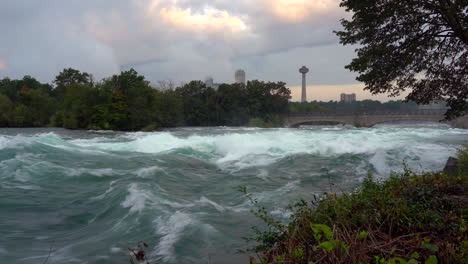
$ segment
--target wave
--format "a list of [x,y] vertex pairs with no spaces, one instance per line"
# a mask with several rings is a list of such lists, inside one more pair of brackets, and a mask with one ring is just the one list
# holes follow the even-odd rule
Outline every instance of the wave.
[[[426,139],[436,139],[442,136],[461,135],[468,135],[467,130],[447,129],[434,129],[430,127],[425,127],[417,129],[411,128],[393,128],[383,127],[378,129],[370,129],[362,130],[358,129],[310,131],[304,130],[258,130],[241,133],[233,133],[217,135],[194,135],[187,137],[179,137],[167,132],[143,134],[139,133],[126,135],[124,140],[121,138],[113,142],[91,142],[84,144],[76,142],[83,147],[90,147],[105,151],[115,151],[136,152],[150,154],[167,154],[182,149],[197,158],[203,157],[207,160],[226,170],[239,170],[251,167],[258,167],[267,166],[289,156],[304,154],[330,157],[348,154],[365,154],[373,156],[381,152],[395,150],[392,155],[401,161],[408,156],[425,157],[428,148],[435,148],[441,157],[453,154],[453,146],[432,143],[428,143]],[[204,155],[196,155],[200,152]]]
[[[319,130],[295,129],[244,129],[232,130],[228,133],[223,132],[226,128],[221,128],[218,134],[203,134],[204,131],[192,130],[193,134],[186,136],[180,135],[176,132],[136,133],[122,133],[109,137],[96,137],[88,139],[75,139],[67,140],[54,133],[47,133],[30,136],[19,135],[15,136],[0,136],[0,149],[9,149],[31,147],[35,145],[46,146],[65,151],[91,153],[98,155],[119,155],[123,153],[135,153],[165,155],[178,154],[186,155],[209,162],[226,171],[238,171],[246,168],[267,166],[287,157],[298,155],[314,155],[322,157],[334,157],[347,154],[362,155],[368,155],[372,163],[378,172],[385,172],[394,167],[392,163],[397,161],[410,160],[410,165],[417,165],[417,160],[427,159],[438,166],[444,161],[437,161],[454,154],[453,145],[439,144],[433,141],[441,137],[460,136],[468,136],[468,130],[443,128],[428,125],[420,127],[390,126],[383,126],[372,129],[323,129]],[[152,167],[147,169],[141,169],[136,174],[141,177],[147,177],[154,173],[157,167]],[[102,175],[107,173],[98,171],[90,174]],[[75,174],[80,172],[69,172]]]
[[158,245],[155,249],[154,255],[162,258],[164,262],[171,262],[175,260],[175,255],[174,248],[175,244],[179,241],[183,234],[185,229],[189,226],[194,224],[195,222],[189,214],[178,211],[169,217],[158,217],[154,222],[156,226],[156,231],[161,237]]

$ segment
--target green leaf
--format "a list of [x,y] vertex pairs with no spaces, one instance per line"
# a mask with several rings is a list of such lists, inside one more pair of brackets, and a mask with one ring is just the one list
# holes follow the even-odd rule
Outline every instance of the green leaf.
[[408,262],[404,259],[398,257],[393,259],[395,262],[396,263],[403,264],[407,264]]
[[435,253],[436,252],[439,250],[439,247],[435,245],[431,244],[424,244],[420,247],[423,248],[428,249]]
[[363,231],[361,232],[360,232],[358,237],[361,239],[363,239],[367,238],[368,234],[367,232]]
[[322,232],[325,235],[326,239],[330,240],[333,239],[333,235],[334,235],[330,227],[326,225],[320,224],[313,224],[311,226],[315,234],[318,234]]
[[301,248],[297,249],[293,252],[294,257],[299,258],[301,258],[303,256],[304,252],[305,251]]
[[436,256],[432,255],[425,261],[425,264],[438,264],[438,260]]
[[318,248],[323,249],[328,252],[330,252],[337,247],[336,242],[337,241],[328,241],[324,242],[318,245]]
[[420,257],[420,255],[416,252],[414,252],[411,256],[412,259],[419,259]]

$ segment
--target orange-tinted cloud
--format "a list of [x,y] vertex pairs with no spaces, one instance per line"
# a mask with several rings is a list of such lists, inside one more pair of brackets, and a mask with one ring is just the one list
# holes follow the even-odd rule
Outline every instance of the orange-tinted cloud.
[[200,32],[220,32],[225,30],[229,30],[233,32],[239,32],[247,30],[247,26],[241,18],[232,15],[228,12],[224,10],[213,9],[213,8],[206,9],[201,13],[195,13],[190,9],[184,9],[177,7],[172,7],[170,8],[161,8],[159,13],[164,22],[186,30]]
[[336,8],[338,5],[336,0],[263,0],[270,5],[272,12],[281,19],[286,22],[298,23],[303,21],[314,14],[319,13],[325,12],[331,9]]
[[7,64],[5,60],[0,59],[0,70],[6,70],[7,68]]

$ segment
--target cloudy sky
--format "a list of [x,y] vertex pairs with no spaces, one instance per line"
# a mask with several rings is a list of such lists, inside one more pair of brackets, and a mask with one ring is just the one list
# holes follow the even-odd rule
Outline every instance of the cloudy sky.
[[372,97],[362,90],[362,84],[355,82],[355,74],[343,68],[354,56],[354,47],[342,47],[332,31],[340,29],[339,19],[349,16],[339,5],[340,0],[46,0],[0,0],[0,77],[20,78],[24,75],[31,75],[44,82],[50,82],[63,68],[70,67],[91,73],[98,79],[117,73],[123,69],[134,68],[153,82],[170,79],[177,82],[184,82],[192,80],[203,80],[210,75],[218,82],[233,82],[235,69],[243,68],[247,73],[247,78],[269,81],[284,81],[293,92],[293,99],[299,99],[301,77],[298,70],[303,64],[309,67],[309,100],[337,100],[340,92],[356,92],[360,98],[384,99],[385,96]]

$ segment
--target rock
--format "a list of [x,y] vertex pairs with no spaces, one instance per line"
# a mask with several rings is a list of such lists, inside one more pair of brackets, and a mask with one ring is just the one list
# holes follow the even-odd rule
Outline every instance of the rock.
[[443,171],[447,174],[456,174],[458,170],[458,159],[457,159],[453,157],[449,157]]

